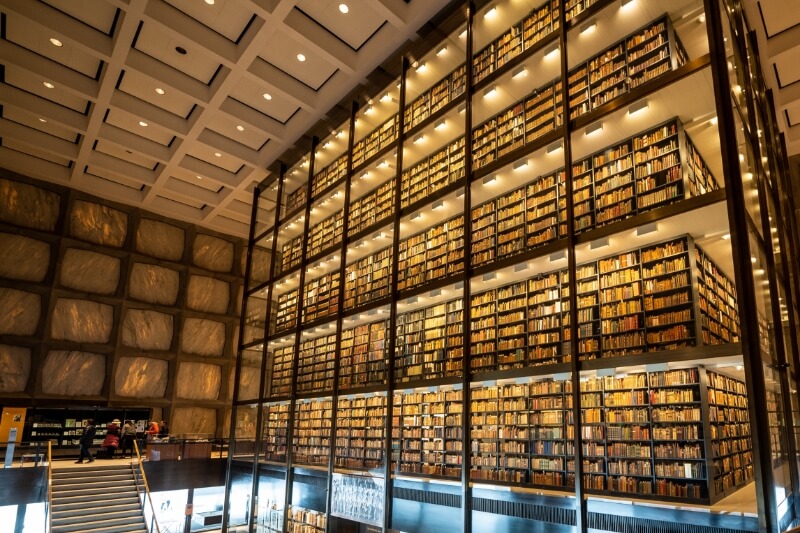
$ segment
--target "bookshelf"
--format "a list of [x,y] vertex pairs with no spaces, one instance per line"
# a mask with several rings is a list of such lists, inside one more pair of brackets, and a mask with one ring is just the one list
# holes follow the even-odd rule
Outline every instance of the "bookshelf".
[[344,209],[339,209],[335,213],[316,224],[310,228],[307,241],[307,256],[310,258],[316,257],[339,246],[341,243],[343,235],[344,213]]
[[268,397],[285,397],[290,395],[292,382],[292,371],[294,359],[294,344],[281,347],[275,349],[272,355],[271,375],[269,381]]
[[459,215],[400,241],[399,246],[398,281],[398,290],[402,292],[429,282],[440,280],[463,272],[464,266],[464,220],[463,215]]
[[290,270],[301,263],[302,257],[302,253],[303,235],[298,235],[284,243],[281,248],[281,261],[279,271],[276,273],[279,275]]
[[376,188],[357,200],[351,202],[348,214],[349,225],[348,228],[348,238],[359,234],[383,222],[394,215],[394,208],[395,180],[393,179]]
[[266,404],[263,411],[262,452],[264,461],[282,464],[286,462],[288,446],[287,437],[288,433],[289,411],[289,402],[276,403]]
[[384,462],[385,427],[387,412],[387,397],[385,393],[377,395],[361,395],[353,397],[340,397],[337,401],[334,463],[336,467],[350,469],[376,469],[381,467]]
[[347,265],[345,272],[344,309],[349,310],[386,298],[389,294],[390,277],[392,272],[392,248],[388,247]]
[[463,409],[462,390],[446,390],[440,389],[434,392],[395,392],[393,396],[392,413],[392,459],[391,470],[397,475],[421,475],[426,477],[457,478],[461,477],[462,451],[462,417]]
[[304,287],[303,296],[302,321],[304,324],[328,317],[336,314],[338,310],[340,287],[340,276],[337,270],[307,282]]
[[306,509],[295,505],[287,507],[287,533],[323,533],[326,531],[327,517],[326,513],[314,510]]
[[401,208],[404,209],[422,202],[431,195],[452,184],[464,179],[464,137],[462,136],[404,170],[401,176]]
[[416,380],[460,376],[463,364],[463,299],[454,299],[416,310],[398,314],[396,321],[394,370],[395,382],[400,383]]
[[386,382],[386,372],[388,357],[388,336],[389,320],[380,320],[342,330],[339,359],[339,388],[343,390],[366,386],[381,385]]
[[342,181],[346,177],[347,171],[348,154],[345,153],[334,161],[315,174],[312,180],[312,198],[316,198],[322,192],[330,187],[334,184]]
[[331,449],[331,439],[333,404],[331,398],[319,398],[311,400],[297,400],[295,404],[295,426],[292,445],[292,462],[297,465],[320,466],[327,466]]
[[697,285],[699,304],[702,314],[702,337],[703,343],[713,345],[737,342],[739,337],[739,323],[736,302],[736,292],[734,284],[700,247],[695,247],[695,259],[697,271]]
[[277,302],[278,303],[274,330],[275,333],[280,333],[296,327],[298,307],[298,299],[299,289],[294,289],[280,295]]
[[744,382],[720,373],[707,371],[707,389],[712,457],[713,487],[716,496],[728,495],[751,480],[754,475],[752,447],[746,386]]
[[336,335],[325,335],[316,338],[305,340],[301,344],[298,356],[296,387],[297,393],[328,392],[333,391],[334,385],[334,376],[336,353]]

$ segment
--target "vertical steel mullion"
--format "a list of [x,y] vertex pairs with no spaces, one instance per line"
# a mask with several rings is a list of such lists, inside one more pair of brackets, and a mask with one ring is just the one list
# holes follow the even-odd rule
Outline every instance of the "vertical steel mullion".
[[[569,293],[570,368],[571,372],[574,463],[576,532],[581,533],[587,532],[587,504],[585,500],[585,489],[583,481],[583,463],[582,440],[580,379],[581,363],[579,359],[578,326],[577,293],[577,267],[575,255],[576,237],[574,223],[574,207],[571,142],[572,121],[570,117],[570,106],[568,80],[569,69],[567,43],[568,26],[567,28],[565,1],[559,3],[559,27],[560,31],[559,44],[561,51],[561,94],[563,110],[562,133],[563,137],[565,193],[566,197],[567,237],[567,266]],[[567,477],[569,472],[565,469]]]
[[390,315],[387,328],[388,338],[386,357],[387,364],[386,373],[386,415],[384,427],[384,508],[383,525],[384,531],[388,531],[391,526],[393,482],[391,476],[392,432],[393,428],[391,411],[393,407],[395,350],[396,339],[397,304],[399,297],[398,285],[399,266],[400,222],[403,157],[406,127],[405,121],[406,81],[409,62],[405,55],[401,60],[400,91],[399,99],[397,148],[394,209],[392,256],[392,273],[390,279],[390,292],[391,296]]
[[[248,234],[248,244],[246,252],[245,270],[244,277],[242,311],[239,321],[239,329],[236,348],[237,358],[235,363],[231,410],[231,418],[235,418],[239,391],[239,383],[241,375],[242,353],[241,347],[243,343],[246,315],[246,304],[249,299],[248,292],[252,266],[252,252],[255,245],[255,229],[257,222],[258,205],[261,199],[260,195],[261,191],[260,187],[255,187],[250,219],[250,226]],[[225,495],[223,503],[223,522],[227,527],[227,516],[229,509],[229,502],[231,486],[231,470],[233,454],[229,453],[227,458],[225,488]],[[229,429],[229,450],[234,449],[235,430],[236,424],[232,423]],[[262,343],[262,364],[260,382],[263,386],[264,374],[264,343]],[[257,470],[257,455],[254,451],[253,471]],[[269,321],[265,319],[265,337]],[[250,489],[255,492],[255,485]],[[261,390],[259,390],[259,399],[261,396]],[[248,531],[251,529],[248,523]]]
[[474,21],[476,10],[475,2],[470,0],[467,6],[465,78],[466,82],[465,88],[464,147],[464,229],[464,266],[462,295],[463,301],[462,326],[464,345],[462,360],[462,420],[461,424],[462,438],[461,489],[462,519],[462,532],[472,533],[472,493],[469,476],[471,463],[470,448],[470,432],[471,392],[470,388],[471,374],[471,344],[469,340],[471,336],[471,288],[470,277],[472,270],[472,224],[471,213],[472,159],[473,133],[472,126],[472,102],[474,94],[473,70],[474,42]]
[[744,192],[736,149],[737,144],[734,129],[735,124],[731,100],[731,86],[728,78],[722,27],[722,16],[728,17],[720,11],[719,0],[704,0],[710,51],[716,51],[711,56],[712,77],[716,88],[715,95],[719,126],[728,216],[731,223],[731,237],[740,322],[745,327],[740,327],[746,382],[748,393],[748,408],[751,426],[755,426],[751,433],[756,494],[760,530],[770,532],[778,531],[770,449],[761,442],[761,437],[769,435],[768,421],[765,416],[759,416],[764,411],[765,385],[757,331],[751,331],[749,324],[757,324],[753,311],[757,309],[748,232],[748,217],[744,201]]

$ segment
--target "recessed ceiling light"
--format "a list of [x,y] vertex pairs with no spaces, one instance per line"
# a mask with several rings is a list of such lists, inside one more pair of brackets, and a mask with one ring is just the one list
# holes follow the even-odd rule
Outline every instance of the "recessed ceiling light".
[[176,46],[175,49],[175,51],[182,55],[186,55],[187,53],[186,49],[180,46]]
[[244,127],[241,125],[237,125],[236,128],[238,131],[242,132],[244,131]]
[[47,120],[43,118],[40,117],[39,120],[40,122],[45,123],[47,122]]
[[155,92],[160,95],[164,95],[165,94],[165,90],[164,89],[159,87],[155,89]]
[[349,12],[349,8],[346,3],[343,3],[339,4],[339,10],[342,14],[346,14]]
[[306,61],[306,57],[304,54],[300,53],[298,53],[296,57],[297,57],[297,60],[301,62],[305,62]]
[[42,83],[46,88],[51,89],[55,88],[54,87],[54,84],[46,81]]
[[209,5],[213,5],[215,4],[215,0],[205,0],[205,2]]
[[61,47],[63,46],[63,44],[59,39],[55,38],[50,38],[49,40],[54,46]]
[[195,177],[199,180],[200,180],[204,179],[199,175],[198,175]]
[[264,93],[263,96],[263,98],[269,101],[270,100],[272,100],[272,95],[268,93]]
[[219,152],[215,152],[214,155],[216,157],[221,157],[221,153]]
[[143,127],[147,127],[148,125],[148,123],[144,121],[139,121],[139,125]]

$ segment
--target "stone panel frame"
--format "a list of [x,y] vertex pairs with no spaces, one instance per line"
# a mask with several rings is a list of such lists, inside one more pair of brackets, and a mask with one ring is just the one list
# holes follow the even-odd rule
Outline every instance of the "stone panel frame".
[[[221,379],[218,401],[199,401],[176,398],[174,380],[181,362],[211,363],[220,366],[223,378],[235,369],[236,327],[240,310],[246,249],[245,240],[104,199],[78,190],[40,181],[0,168],[0,177],[38,187],[60,195],[60,210],[56,226],[53,232],[20,227],[0,222],[0,231],[44,241],[50,245],[50,263],[44,280],[39,283],[0,278],[0,286],[39,294],[42,299],[42,313],[35,334],[30,336],[0,335],[0,343],[25,347],[31,349],[31,372],[24,392],[0,395],[0,404],[23,406],[88,405],[153,408],[153,418],[166,418],[172,427],[171,412],[176,407],[197,407],[215,409],[217,435],[224,438],[230,406],[228,379]],[[46,395],[42,392],[43,381],[42,366],[50,350],[75,350],[101,354],[106,358],[105,379],[99,397],[78,398]],[[52,339],[51,332],[53,309],[58,298],[80,299],[111,305],[114,311],[110,337],[108,344],[92,344]],[[60,271],[64,255],[69,248],[105,254],[120,259],[120,277],[115,293],[107,295],[83,292],[63,286],[60,282]],[[121,248],[90,243],[70,236],[69,216],[77,200],[100,204],[126,213],[128,222],[125,240]],[[145,356],[167,361],[169,373],[164,397],[143,400],[115,395],[115,375],[119,358]],[[146,309],[168,314],[173,317],[173,336],[169,349],[164,351],[139,350],[123,346],[121,342],[121,323],[127,309]],[[177,300],[174,306],[153,304],[130,299],[130,274],[135,263],[162,266],[179,272],[179,284]],[[180,260],[172,261],[147,255],[136,250],[136,233],[143,218],[181,228],[184,233],[183,249]],[[189,354],[182,351],[180,341],[183,323],[186,318],[208,319],[225,324],[225,342],[222,357]],[[225,313],[213,314],[186,308],[187,287],[190,274],[226,281],[229,286],[229,300]],[[208,270],[193,264],[194,241],[198,234],[229,241],[233,246],[232,272],[220,272]]]

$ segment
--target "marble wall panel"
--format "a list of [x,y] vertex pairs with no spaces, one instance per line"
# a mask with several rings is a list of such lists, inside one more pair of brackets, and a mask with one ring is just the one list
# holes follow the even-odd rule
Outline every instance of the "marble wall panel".
[[215,272],[222,272],[229,273],[232,271],[234,258],[234,246],[232,242],[205,234],[197,234],[194,244],[193,251],[193,260],[195,265]]
[[[256,400],[259,396],[260,377],[261,371],[260,367],[242,366],[239,384],[239,400]],[[233,400],[233,394],[235,375],[235,369],[231,369],[228,391],[228,399]]]
[[184,362],[179,365],[178,373],[175,384],[175,389],[177,397],[185,399],[200,400],[216,400],[219,396],[221,381],[221,367],[217,365],[202,363],[188,362]]
[[60,212],[60,195],[32,185],[0,178],[0,221],[23,227],[49,231],[54,231]]
[[119,258],[100,253],[72,248],[64,253],[60,269],[60,281],[62,285],[76,290],[107,295],[115,293],[119,282],[121,262]]
[[50,261],[50,244],[45,242],[23,236],[6,233],[0,233],[0,277],[17,280],[33,282],[41,282],[46,277]]
[[185,231],[182,228],[169,224],[151,219],[141,218],[135,237],[136,244],[136,250],[141,253],[161,259],[173,261],[180,261],[184,252]]
[[0,382],[0,393],[15,393],[25,391],[30,374],[31,364],[31,352],[30,348],[0,344]]
[[10,334],[24,336],[29,336],[35,334],[41,315],[41,296],[35,293],[7,288],[0,288],[0,334]]
[[227,313],[230,296],[230,286],[227,282],[204,276],[191,275],[189,280],[187,292],[187,307],[199,311],[211,313],[223,314]]
[[130,298],[151,303],[174,306],[177,300],[180,282],[180,275],[177,271],[159,266],[140,263],[135,263],[131,270],[128,294]]
[[101,204],[79,200],[74,203],[70,217],[70,235],[76,238],[97,244],[119,248],[124,244],[127,233],[128,219],[127,213]]
[[[251,266],[250,279],[251,286],[257,285],[269,279],[271,253],[265,249],[259,248],[254,248],[252,252],[253,261]],[[242,272],[244,272],[244,263],[243,261]],[[246,253],[242,256],[246,258]]]
[[124,316],[121,333],[122,345],[143,350],[170,350],[173,334],[173,319],[171,315],[150,310],[128,309]]
[[42,393],[65,396],[96,396],[101,394],[105,379],[106,357],[100,354],[78,351],[53,350],[48,352],[42,368]]
[[115,393],[120,396],[138,398],[163,398],[166,392],[169,375],[167,361],[145,357],[120,357],[117,364],[114,381]]
[[226,337],[225,334],[225,324],[220,322],[210,320],[194,318],[185,318],[183,325],[183,329],[181,335],[181,349],[183,352],[206,356],[222,356],[224,351]]
[[84,343],[92,343],[103,344],[109,342],[113,324],[114,311],[112,306],[87,300],[60,298],[56,301],[51,318],[51,338],[58,340],[65,340]]
[[196,435],[215,436],[217,423],[217,410],[212,408],[192,407],[177,407],[172,410],[172,419],[169,423],[170,427],[170,433],[174,435]]

